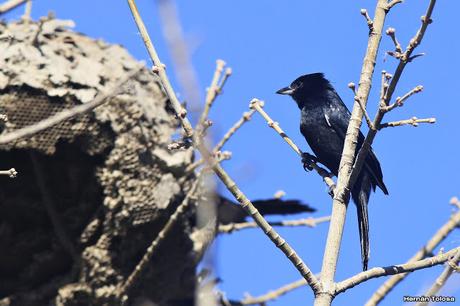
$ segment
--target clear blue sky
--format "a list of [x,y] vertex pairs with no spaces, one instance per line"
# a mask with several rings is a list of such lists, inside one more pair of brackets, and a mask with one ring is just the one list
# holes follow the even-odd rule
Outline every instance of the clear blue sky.
[[[287,97],[275,95],[275,91],[302,74],[321,71],[331,80],[346,104],[351,105],[352,95],[346,85],[351,81],[357,83],[367,40],[367,27],[358,10],[366,7],[373,16],[375,1],[270,1],[227,1],[177,1],[181,20],[187,36],[195,45],[192,58],[202,90],[209,84],[217,58],[223,58],[233,69],[234,73],[211,113],[211,118],[215,123],[213,131],[216,140],[246,111],[251,98],[257,97],[266,101],[266,109],[304,151],[308,147],[299,132],[299,113],[295,104]],[[451,196],[459,195],[459,139],[458,135],[460,50],[459,28],[456,22],[460,2],[440,0],[437,4],[431,25],[419,50],[427,54],[407,67],[396,93],[400,96],[418,84],[424,85],[424,91],[409,100],[405,106],[389,114],[387,119],[391,121],[413,117],[436,117],[438,121],[433,125],[387,129],[378,134],[374,146],[384,171],[384,179],[391,195],[385,196],[379,191],[370,198],[371,267],[401,263],[413,255],[448,218],[453,209],[447,204]],[[237,181],[244,192],[252,199],[269,197],[278,189],[285,190],[288,198],[297,198],[309,203],[318,209],[316,217],[330,214],[331,201],[321,180],[315,173],[304,173],[297,155],[256,116],[226,147],[233,152],[233,159],[224,166]],[[218,242],[218,274],[223,279],[222,288],[230,298],[240,299],[245,291],[257,295],[298,279],[299,275],[287,260],[259,230],[249,230],[220,238]],[[33,17],[37,18],[52,10],[58,18],[75,20],[77,31],[108,42],[122,44],[138,59],[150,62],[125,1],[60,1],[36,0],[33,7]],[[279,229],[280,233],[288,240],[314,272],[319,272],[328,225],[322,225],[317,228]],[[420,17],[425,11],[428,0],[407,1],[393,9],[385,24],[396,28],[399,40],[404,47],[420,25]],[[354,206],[350,206],[338,268],[337,278],[342,279],[360,271],[359,239]],[[443,268],[437,267],[427,271],[416,272],[394,290],[381,305],[402,305],[402,296],[421,294]],[[160,27],[155,1],[138,0],[138,4],[162,59],[170,67],[170,59]],[[361,305],[385,279],[376,279],[338,296],[334,305]],[[308,288],[301,288],[269,305],[308,305],[313,296]],[[380,76],[380,70],[394,71],[396,61],[390,57],[384,62],[384,50],[392,49],[391,40],[384,36],[376,68],[376,81]],[[446,287],[445,294],[460,296],[459,279],[457,274]],[[460,235],[457,229],[441,246],[450,249],[460,244]],[[375,85],[369,103],[369,113],[374,115],[379,87]],[[8,14],[8,18],[18,18],[24,10],[20,8]]]

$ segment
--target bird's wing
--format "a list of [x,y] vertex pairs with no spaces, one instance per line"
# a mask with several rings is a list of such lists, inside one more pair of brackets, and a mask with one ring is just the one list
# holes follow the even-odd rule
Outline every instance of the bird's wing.
[[[328,100],[333,102],[328,105],[324,111],[324,115],[326,122],[336,133],[343,141],[345,140],[348,124],[351,117],[349,110],[335,91],[331,91]],[[374,184],[378,186],[386,194],[388,194],[388,190],[383,182],[383,176],[379,161],[371,148],[366,158],[365,167],[372,176]],[[360,130],[358,137],[358,140],[356,154],[364,142],[364,136]]]

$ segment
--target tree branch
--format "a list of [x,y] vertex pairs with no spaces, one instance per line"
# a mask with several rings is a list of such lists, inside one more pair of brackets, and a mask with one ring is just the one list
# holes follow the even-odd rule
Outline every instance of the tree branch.
[[[323,216],[325,217],[314,218],[310,218],[312,217],[302,219],[294,220],[285,220],[277,222],[269,222],[271,226],[293,227],[304,226],[311,227],[315,227],[319,224],[330,221],[330,216]],[[234,223],[222,225],[219,226],[219,233],[231,233],[235,231],[252,228],[256,228],[257,224],[254,222],[244,222],[240,223]]]
[[[408,263],[414,262],[422,259],[432,254],[434,249],[456,228],[460,225],[460,210],[450,217],[448,221],[434,234],[431,238],[414,256],[410,258],[407,262]],[[400,282],[409,274],[407,273],[402,273],[393,276],[387,280],[384,284],[380,286],[377,290],[366,303],[365,306],[375,306]]]
[[428,268],[437,265],[441,264],[449,260],[460,251],[460,246],[445,253],[440,254],[435,256],[420,260],[404,264],[391,266],[387,267],[376,267],[366,271],[360,273],[352,277],[341,282],[337,283],[335,293],[338,294],[343,292],[360,284],[361,283],[374,278],[396,274],[411,272],[418,270]]
[[27,0],[9,0],[11,1],[7,1],[0,5],[0,14],[3,14],[26,2]]
[[284,295],[296,289],[304,286],[307,285],[305,279],[300,279],[296,281],[281,287],[275,290],[273,290],[263,295],[255,297],[249,296],[245,297],[241,302],[242,305],[254,305],[259,304],[264,305],[266,302],[274,300],[278,298],[283,295]]
[[391,122],[380,124],[379,129],[381,129],[389,127],[396,127],[404,125],[411,125],[415,127],[416,127],[421,123],[425,123],[434,124],[437,120],[434,118],[418,119],[417,117],[413,117],[411,118],[406,120],[402,120],[393,122]]
[[204,109],[200,117],[198,125],[199,128],[208,117],[209,113],[213,103],[220,91],[218,84],[219,80],[221,77],[222,72],[226,63],[223,60],[219,59],[216,62],[216,68],[212,79],[211,84],[208,89],[207,92]]
[[[384,92],[386,93],[381,98],[379,109],[374,119],[373,125],[378,128],[375,130],[369,130],[364,142],[357,155],[350,178],[350,186],[353,186],[359,174],[376,135],[385,113],[388,111],[387,108],[401,76],[407,63],[411,61],[412,52],[414,51],[415,47],[420,44],[429,23],[431,23],[431,16],[436,0],[430,0],[430,3],[426,13],[426,16],[422,17],[422,26],[411,41],[403,54],[399,59],[399,63],[388,87]],[[406,99],[413,94],[422,90],[422,87],[416,87],[412,91],[405,95]]]

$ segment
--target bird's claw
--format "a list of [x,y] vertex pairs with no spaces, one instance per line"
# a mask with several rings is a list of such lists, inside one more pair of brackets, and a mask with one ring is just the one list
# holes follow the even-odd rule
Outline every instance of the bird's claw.
[[317,162],[317,157],[308,153],[304,152],[301,156],[304,170],[307,171],[311,171],[315,168],[313,168],[313,164]]

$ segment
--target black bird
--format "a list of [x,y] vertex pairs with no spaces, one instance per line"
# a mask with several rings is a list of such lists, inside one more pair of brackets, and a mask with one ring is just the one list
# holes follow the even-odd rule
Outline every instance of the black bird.
[[[289,95],[295,100],[301,112],[300,131],[317,157],[306,154],[303,158],[304,165],[308,167],[309,161],[318,161],[329,168],[332,173],[337,176],[347,129],[351,115],[349,111],[331,84],[321,72],[300,76],[288,86],[277,91],[278,94]],[[353,200],[357,208],[363,270],[367,270],[369,257],[369,237],[368,204],[371,187],[375,191],[377,185],[387,196],[388,191],[383,181],[383,175],[379,162],[371,148],[365,163],[351,192]],[[356,151],[356,154],[364,142],[364,136],[360,131]]]

